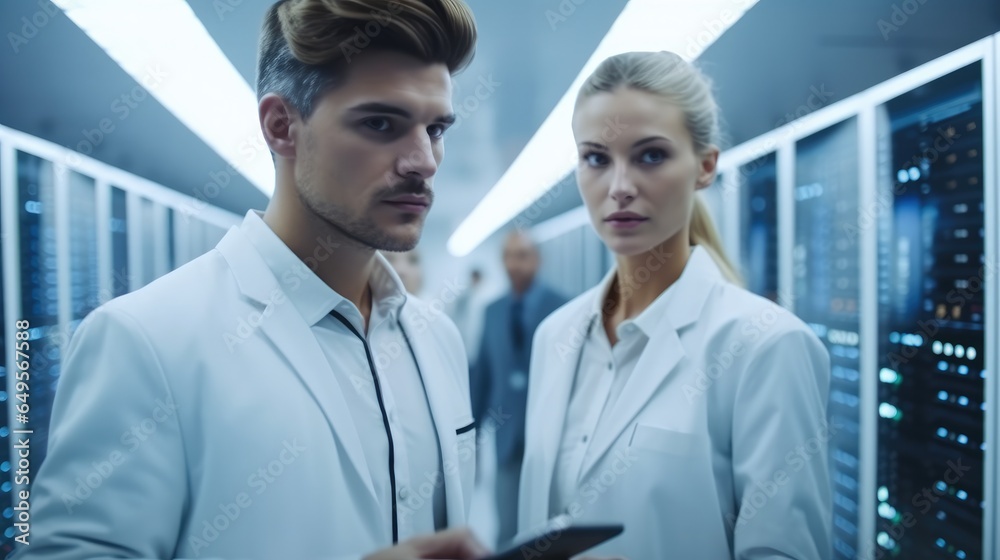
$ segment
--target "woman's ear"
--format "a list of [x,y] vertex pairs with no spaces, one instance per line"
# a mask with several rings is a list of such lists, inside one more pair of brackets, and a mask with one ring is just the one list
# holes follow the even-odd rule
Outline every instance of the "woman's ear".
[[295,141],[296,123],[300,122],[297,111],[291,107],[277,94],[269,93],[260,100],[258,108],[260,124],[265,141],[272,152],[279,156],[289,159],[294,159],[296,145]]
[[711,185],[714,181],[716,176],[718,159],[720,152],[717,146],[711,145],[700,153],[699,170],[699,174],[696,181],[696,189],[702,189]]

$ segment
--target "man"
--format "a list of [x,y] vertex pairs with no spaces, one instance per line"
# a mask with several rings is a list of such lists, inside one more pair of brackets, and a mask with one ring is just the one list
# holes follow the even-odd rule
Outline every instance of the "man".
[[532,338],[535,330],[544,318],[566,302],[565,298],[542,284],[536,277],[540,262],[538,249],[527,235],[515,230],[506,238],[503,250],[503,260],[510,282],[510,293],[498,299],[487,307],[481,344],[472,374],[473,408],[477,419],[492,418],[494,423],[497,466],[496,498],[499,521],[498,543],[502,546],[515,536],[517,524],[517,494],[524,444],[526,395]]
[[469,62],[477,35],[472,15],[462,0],[287,0],[270,8],[261,33],[258,73],[259,120],[276,165],[276,191],[264,214],[252,211],[212,251],[141,290],[108,303],[88,316],[69,348],[54,406],[49,453],[33,486],[30,544],[19,549],[20,558],[352,558],[399,543],[365,558],[376,560],[423,558],[472,559],[487,553],[466,530],[419,537],[466,521],[474,469],[474,445],[465,353],[453,323],[406,293],[398,277],[376,251],[407,251],[416,245],[433,198],[432,181],[443,156],[442,135],[453,121],[450,76]]

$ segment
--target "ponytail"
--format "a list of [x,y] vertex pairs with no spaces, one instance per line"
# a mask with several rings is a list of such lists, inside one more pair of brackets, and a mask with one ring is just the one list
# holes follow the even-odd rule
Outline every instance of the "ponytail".
[[705,249],[713,259],[722,272],[724,277],[731,283],[742,286],[743,281],[740,275],[727,257],[707,206],[700,196],[696,193],[694,207],[690,224],[689,236],[691,245],[698,245]]

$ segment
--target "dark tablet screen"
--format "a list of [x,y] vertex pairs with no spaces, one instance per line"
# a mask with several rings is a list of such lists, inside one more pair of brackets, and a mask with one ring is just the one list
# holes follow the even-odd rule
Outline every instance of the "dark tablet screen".
[[623,532],[623,525],[610,525],[571,526],[561,530],[553,530],[533,539],[521,543],[484,560],[568,560],[572,557],[612,538]]

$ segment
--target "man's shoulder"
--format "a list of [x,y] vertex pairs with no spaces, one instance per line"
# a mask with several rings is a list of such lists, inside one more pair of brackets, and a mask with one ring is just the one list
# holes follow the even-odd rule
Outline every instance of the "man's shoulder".
[[488,300],[488,302],[486,305],[486,313],[490,314],[494,314],[498,312],[503,306],[509,303],[509,294],[506,293],[499,296],[494,297]]
[[188,320],[195,315],[211,315],[231,292],[235,298],[236,292],[228,288],[235,285],[228,267],[218,251],[212,250],[136,290],[115,298],[100,306],[102,311],[113,316],[128,316],[143,326],[169,323],[173,320]]
[[549,304],[554,304],[558,307],[568,302],[571,298],[566,297],[563,293],[548,285],[543,284],[541,287],[544,298]]
[[408,293],[405,306],[408,310],[415,317],[421,318],[421,322],[426,325],[432,332],[444,332],[448,334],[453,334],[460,337],[457,327],[445,311],[444,307],[434,300],[430,302]]

